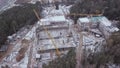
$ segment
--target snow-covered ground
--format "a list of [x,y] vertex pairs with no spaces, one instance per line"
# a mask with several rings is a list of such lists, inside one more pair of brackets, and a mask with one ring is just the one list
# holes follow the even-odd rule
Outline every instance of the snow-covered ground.
[[[66,54],[67,53],[69,49],[67,48],[75,47],[73,48],[78,48],[80,45],[82,40],[83,44],[82,48],[84,48],[86,45],[86,48],[91,50],[93,53],[96,46],[100,46],[102,44],[102,40],[104,40],[104,38],[100,37],[99,38],[97,37],[93,34],[86,32],[81,32],[80,34],[79,30],[78,32],[79,28],[75,28],[73,24],[72,25],[73,21],[71,19],[67,19],[66,20],[65,15],[69,14],[69,10],[71,6],[58,6],[61,8],[58,10],[56,10],[55,7],[48,7],[43,11],[44,17],[34,25],[31,29],[18,43],[14,44],[14,47],[11,53],[7,56],[4,59],[0,65],[4,65],[6,64],[10,66],[12,68],[27,68],[28,66],[32,67],[37,66],[38,68],[42,68],[42,64],[45,63],[47,63],[52,60],[56,58],[57,58],[56,51],[51,52],[46,50],[55,50],[56,48],[61,49],[63,48],[67,50],[63,50],[59,52],[62,54]],[[25,53],[25,57],[19,62],[16,61],[16,56],[21,47],[22,43],[20,42],[24,39],[31,41],[29,43],[29,45],[27,51]],[[43,53],[39,53],[39,51],[44,51]],[[81,33],[83,33],[83,38],[80,37],[82,37]],[[57,24],[59,23],[63,22],[62,23],[64,24]],[[41,27],[45,27],[47,29],[45,29]],[[39,60],[35,60],[38,59],[39,57]],[[52,26],[51,24],[52,22]],[[59,18],[61,19],[58,19]],[[43,24],[44,23],[46,24]],[[48,31],[45,31],[46,30]]]
[[51,16],[59,16],[64,15],[62,16],[69,14],[70,12],[69,13],[70,7],[73,5],[68,6],[64,6],[66,5],[62,6],[60,5],[58,10],[55,9],[55,6],[51,7],[49,7],[45,8],[45,9],[42,14],[43,14],[43,17],[47,17],[47,18]]
[[[17,68],[15,67],[20,68],[27,68],[27,66],[29,59],[28,61],[29,57],[29,55],[31,44],[35,41],[30,42],[28,48],[28,49],[25,53],[25,57],[19,62],[16,61],[16,56],[17,56],[20,49],[21,49],[22,43],[21,43],[23,39],[26,39],[31,41],[32,40],[35,38],[35,33],[34,33],[36,29],[36,26],[32,27],[33,28],[29,31],[27,30],[26,32],[26,28],[24,33],[24,31],[20,33],[26,34],[26,36],[25,34],[23,38],[19,39],[20,40],[16,43],[13,42],[14,44],[10,46],[14,46],[11,52],[9,52],[11,53],[7,55],[3,60],[0,65],[0,67],[6,65],[10,66],[10,68]],[[19,33],[19,32],[18,31],[18,33]],[[23,35],[21,36],[22,37]],[[20,34],[20,35],[21,35],[21,34]]]
[[7,0],[9,1],[5,4],[4,5],[0,10],[1,11],[5,11],[5,10],[17,5],[13,4],[17,1],[15,0]]

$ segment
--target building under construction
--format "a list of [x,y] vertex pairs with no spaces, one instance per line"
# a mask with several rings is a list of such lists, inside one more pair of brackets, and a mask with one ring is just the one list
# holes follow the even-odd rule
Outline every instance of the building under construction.
[[[85,50],[88,52],[93,52],[97,51],[94,49],[99,48],[97,52],[99,52],[101,47],[101,45],[105,44],[105,38],[106,38],[110,35],[106,35],[119,30],[118,28],[112,26],[110,21],[105,17],[103,16],[91,17],[87,17],[79,18],[76,25],[75,23],[74,25],[74,21],[68,17],[67,19],[65,15],[69,15],[69,10],[71,6],[67,6],[63,5],[65,6],[59,6],[59,9],[57,9],[53,6],[54,7],[48,7],[44,8],[43,13],[43,18],[40,18],[36,10],[33,10],[36,16],[39,20],[39,21],[28,30],[23,38],[20,38],[20,39],[17,43],[13,44],[14,46],[10,53],[6,55],[0,64],[0,66],[4,66],[7,65],[11,68],[42,68],[42,65],[45,64],[49,64],[49,61],[51,61],[58,57],[60,57],[67,54],[67,53],[71,48],[75,48],[77,63],[76,68],[80,68],[80,66],[81,58],[83,54],[83,50]],[[89,55],[90,53],[86,54]],[[60,0],[62,1],[64,0]]]

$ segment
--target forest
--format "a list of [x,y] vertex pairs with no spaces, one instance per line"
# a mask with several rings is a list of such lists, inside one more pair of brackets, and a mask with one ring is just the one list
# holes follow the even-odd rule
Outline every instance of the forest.
[[[119,7],[120,0],[77,0],[79,1],[75,3],[70,10],[70,13],[73,14],[73,13],[80,14],[78,13],[83,14],[102,14],[111,20],[118,20],[119,22],[120,18],[120,12],[119,14],[120,10],[120,5]],[[75,16],[75,18],[72,14],[71,17],[71,18],[75,20],[75,21],[81,16]],[[118,24],[119,26],[120,28],[120,23]]]
[[26,4],[21,4],[20,6],[16,6],[5,11],[1,14],[0,15],[0,46],[4,44],[7,39],[7,36],[9,36],[16,32],[17,31],[21,28],[28,25],[32,25],[35,24],[36,20],[37,22],[37,19],[33,11],[33,9],[37,10],[39,12],[43,11],[42,10],[42,8],[40,2],[36,2],[36,4],[28,4],[30,3]]

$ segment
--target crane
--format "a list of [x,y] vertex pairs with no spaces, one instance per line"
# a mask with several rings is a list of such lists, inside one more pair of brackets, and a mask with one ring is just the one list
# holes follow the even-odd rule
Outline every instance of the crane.
[[[42,25],[45,31],[48,35],[52,42],[52,43],[54,46],[56,50],[56,54],[59,56],[60,56],[60,52],[54,40],[54,39],[48,31],[48,29],[43,26],[45,25]],[[38,14],[34,8],[33,10],[35,14],[38,19],[39,21],[40,19],[40,18]],[[42,23],[42,22],[41,21],[41,23]]]

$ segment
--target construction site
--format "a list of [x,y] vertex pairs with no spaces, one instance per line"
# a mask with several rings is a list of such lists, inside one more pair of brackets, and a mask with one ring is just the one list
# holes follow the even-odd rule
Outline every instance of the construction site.
[[[112,26],[112,23],[104,16],[97,14],[99,15],[88,15],[84,14],[82,14],[87,16],[85,17],[80,17],[77,22],[77,24],[75,24],[73,20],[68,17],[69,14],[70,16],[70,7],[73,5],[67,5],[69,6],[63,5],[59,5],[59,9],[56,9],[56,7],[52,5],[52,6],[46,6],[42,12],[43,16],[44,17],[40,18],[36,10],[33,9],[33,11],[38,19],[39,21],[35,24],[33,26],[29,26],[29,30],[28,28],[24,28],[22,31],[18,31],[18,35],[16,32],[15,41],[10,41],[10,45],[11,47],[9,51],[3,58],[0,63],[0,68],[7,66],[10,68],[42,68],[42,65],[45,64],[49,64],[49,62],[57,58],[57,57],[61,57],[64,55],[66,55],[71,48],[75,48],[76,55],[76,59],[77,65],[76,63],[76,68],[81,68],[80,65],[80,63],[83,52],[84,49],[89,52],[88,55],[93,52],[98,52],[99,52],[102,45],[106,43],[106,39],[108,38],[111,33],[120,30],[116,27]],[[73,14],[76,15],[83,15],[81,14]],[[96,48],[98,48],[97,51],[96,50]],[[11,39],[11,37],[8,38]]]

